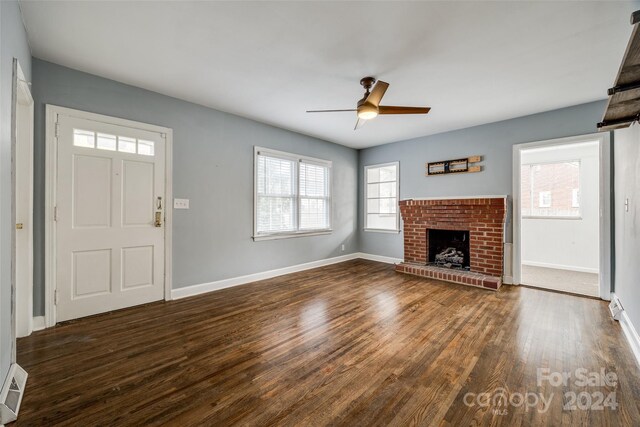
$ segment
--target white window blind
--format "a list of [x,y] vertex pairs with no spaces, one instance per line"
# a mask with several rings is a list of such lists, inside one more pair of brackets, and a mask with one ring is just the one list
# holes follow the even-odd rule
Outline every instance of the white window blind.
[[329,228],[329,168],[325,166],[305,162],[301,161],[299,167],[300,197],[300,229],[305,230],[317,230]]
[[295,161],[267,156],[257,156],[257,232],[262,233],[267,233],[291,231],[295,230],[295,206],[296,200],[295,181],[295,173],[296,165]]
[[399,231],[398,193],[399,191],[399,165],[397,162],[386,164],[369,166],[365,167],[365,195],[366,201],[365,224],[365,229],[372,230]]
[[331,162],[263,149],[256,147],[255,158],[255,225],[254,238],[294,235],[317,232],[329,231],[331,226],[331,201],[330,182]]

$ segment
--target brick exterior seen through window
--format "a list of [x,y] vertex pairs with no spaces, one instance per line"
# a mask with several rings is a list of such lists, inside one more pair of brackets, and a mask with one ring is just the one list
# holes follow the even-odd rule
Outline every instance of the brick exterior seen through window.
[[541,216],[580,217],[579,199],[580,175],[580,161],[564,162],[521,165],[521,208],[523,216]]

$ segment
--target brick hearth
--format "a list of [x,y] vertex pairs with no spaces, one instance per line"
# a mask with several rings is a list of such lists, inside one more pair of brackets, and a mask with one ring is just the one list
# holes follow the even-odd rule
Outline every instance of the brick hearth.
[[[400,200],[400,209],[404,224],[404,263],[398,264],[395,271],[496,290],[502,284],[504,228],[506,213],[506,197],[488,197],[482,198]],[[469,230],[470,271],[453,270],[427,265],[428,243],[428,229],[455,230]]]

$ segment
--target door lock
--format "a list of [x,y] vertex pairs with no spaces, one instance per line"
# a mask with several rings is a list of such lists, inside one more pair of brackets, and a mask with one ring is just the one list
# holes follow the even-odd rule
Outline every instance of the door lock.
[[23,228],[23,223],[16,223],[16,229],[18,230],[22,230]]
[[157,211],[155,214],[155,227],[161,227],[162,225],[162,213],[161,211]]

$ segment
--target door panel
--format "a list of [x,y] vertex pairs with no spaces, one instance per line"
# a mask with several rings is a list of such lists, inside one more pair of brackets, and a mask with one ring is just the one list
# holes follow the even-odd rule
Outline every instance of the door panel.
[[73,252],[72,264],[73,262],[73,292],[72,299],[76,299],[91,296],[103,295],[111,293],[111,249],[106,249],[102,250],[78,251]]
[[123,219],[122,226],[144,226],[148,227],[153,226],[153,222],[154,208],[153,204],[154,194],[154,164],[150,162],[142,162],[125,160],[123,163]]
[[[159,300],[164,297],[164,238],[165,140],[161,134],[91,120],[59,115],[57,176],[56,189],[57,210],[56,231],[56,252],[57,320],[62,321]],[[155,222],[156,213],[160,213],[162,221],[158,226]]]
[[144,286],[149,286],[153,285],[153,273],[154,267],[153,250],[153,246],[146,246],[142,247],[122,248],[122,275],[123,273],[122,284],[124,290]]
[[80,155],[73,155],[74,163],[72,182],[73,188],[73,228],[92,227],[109,227],[111,223],[111,201],[113,197],[111,186],[112,182],[112,159],[103,157]]

